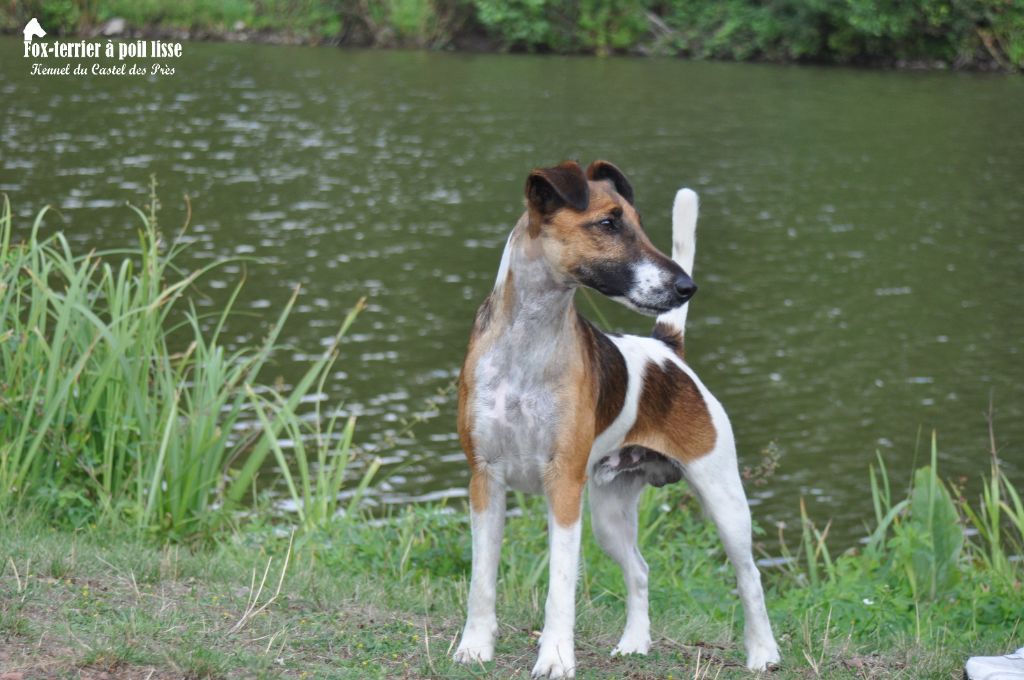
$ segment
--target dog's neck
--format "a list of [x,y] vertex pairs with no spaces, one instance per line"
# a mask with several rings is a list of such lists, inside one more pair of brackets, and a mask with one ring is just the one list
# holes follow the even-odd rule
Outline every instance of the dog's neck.
[[496,319],[516,335],[523,334],[525,340],[534,346],[548,341],[565,346],[573,334],[576,315],[573,305],[574,285],[555,272],[541,251],[539,239],[529,236],[524,216],[515,227],[507,242],[492,297]]

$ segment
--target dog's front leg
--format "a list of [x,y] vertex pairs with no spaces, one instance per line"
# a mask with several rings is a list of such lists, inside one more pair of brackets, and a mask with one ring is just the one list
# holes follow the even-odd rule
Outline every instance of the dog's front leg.
[[570,678],[575,676],[574,632],[575,614],[575,594],[578,572],[581,536],[581,509],[583,481],[558,478],[547,491],[549,536],[549,588],[545,608],[545,622],[540,641],[539,656],[532,673],[534,678]]
[[486,662],[493,660],[495,639],[498,629],[496,615],[496,583],[506,512],[506,492],[504,481],[492,478],[486,470],[478,469],[473,472],[470,487],[472,546],[472,566],[467,619],[462,638],[454,656],[455,660],[462,663]]

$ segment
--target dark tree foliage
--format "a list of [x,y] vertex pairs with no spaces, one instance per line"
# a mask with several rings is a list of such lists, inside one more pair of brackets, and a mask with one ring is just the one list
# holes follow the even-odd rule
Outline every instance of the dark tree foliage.
[[0,0],[0,26],[9,31],[19,30],[31,16],[38,16],[46,28],[66,33],[86,31],[117,15],[139,29],[158,27],[196,30],[210,34],[232,30],[284,33],[299,40],[354,45],[393,46],[598,54],[625,53],[713,59],[882,65],[938,65],[962,68],[997,67],[1013,71],[1024,67],[1024,0],[228,0],[30,0],[19,2]]

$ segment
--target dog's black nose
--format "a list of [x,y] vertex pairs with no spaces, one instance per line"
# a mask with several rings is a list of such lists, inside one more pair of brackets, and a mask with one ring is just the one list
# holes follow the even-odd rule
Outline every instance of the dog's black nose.
[[689,275],[682,274],[675,279],[674,284],[676,294],[679,299],[681,304],[686,302],[693,297],[698,288]]

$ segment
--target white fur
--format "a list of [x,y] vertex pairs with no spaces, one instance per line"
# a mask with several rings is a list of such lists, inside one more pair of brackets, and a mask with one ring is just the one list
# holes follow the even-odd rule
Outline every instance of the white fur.
[[545,622],[541,637],[538,658],[532,672],[533,678],[570,678],[575,676],[574,630],[575,616],[575,592],[578,574],[582,522],[578,520],[568,528],[560,526],[549,509],[548,515],[549,533],[549,586],[545,609]]
[[[678,191],[674,201],[672,214],[673,232],[672,259],[678,264],[692,277],[694,268],[696,244],[696,229],[699,207],[698,195],[691,189],[684,188]],[[658,316],[657,321],[684,333],[689,305],[685,303],[679,307]]]
[[495,282],[495,289],[505,283],[510,266],[511,252],[511,244],[516,232],[514,228],[506,240],[506,245],[503,252]]
[[689,188],[682,188],[677,193],[674,200],[672,215],[673,225],[673,236],[672,259],[682,266],[684,270],[692,275],[695,258],[696,235],[696,227],[699,209],[699,200],[697,194]]
[[505,521],[506,495],[503,481],[492,477],[489,481],[488,506],[481,512],[471,512],[471,520],[473,548],[472,553],[471,584],[468,602],[468,616],[461,640],[454,657],[456,661],[464,663],[489,661],[493,659],[495,638],[498,631],[496,612],[496,581]]
[[651,295],[653,291],[661,289],[664,285],[663,281],[664,275],[663,269],[652,262],[645,260],[633,266],[633,274],[635,294],[641,300]]
[[[751,516],[739,476],[732,434],[725,421],[727,437],[723,437],[723,430],[719,429],[719,441],[712,453],[683,467],[687,481],[700,498],[704,508],[715,524],[728,556],[736,572],[738,589],[745,616],[744,638],[747,655],[747,667],[752,670],[764,670],[769,663],[779,663],[780,655],[771,628],[765,605],[759,572],[753,559],[751,548]],[[713,410],[716,422],[726,417],[723,409],[715,402],[717,408]]]
[[[509,238],[501,265],[507,272],[496,282],[496,290],[505,285],[508,270],[515,270],[514,303],[517,307],[516,319],[497,342],[487,350],[475,367],[473,403],[474,440],[479,459],[511,488],[530,493],[543,493],[543,473],[550,459],[558,426],[555,392],[548,378],[560,366],[562,359],[559,349],[572,341],[572,328],[566,324],[564,309],[571,303],[572,291],[556,285],[543,261],[524,252],[517,245],[518,229]],[[529,361],[523,359],[524,348],[529,348]]]
[[610,296],[611,299],[638,313],[648,316],[652,316],[655,312],[648,308],[642,307],[636,304],[628,296]]
[[624,477],[609,483],[602,483],[593,478],[588,487],[593,532],[599,544],[621,567],[627,591],[626,607],[627,617],[625,628],[619,642],[612,651],[612,655],[647,654],[651,644],[648,608],[648,567],[637,546],[637,502],[645,486],[644,480],[639,477]]
[[705,511],[714,523],[736,573],[738,589],[745,616],[745,646],[747,653],[747,667],[752,670],[764,670],[769,663],[779,663],[780,657],[767,614],[759,572],[752,556],[752,527],[750,510],[740,478],[734,436],[727,414],[721,404],[703,384],[688,365],[678,362],[698,387],[711,415],[717,435],[715,447],[711,453],[683,466],[684,473],[689,484],[701,501]]

